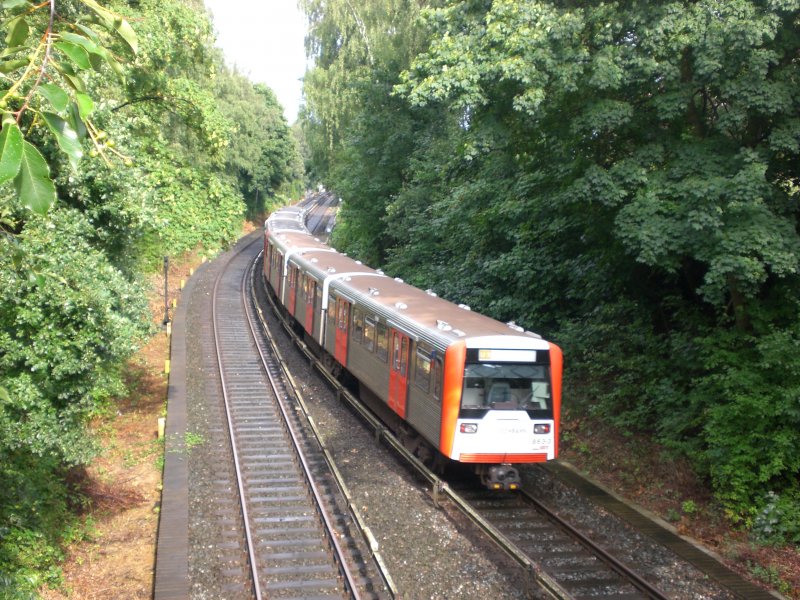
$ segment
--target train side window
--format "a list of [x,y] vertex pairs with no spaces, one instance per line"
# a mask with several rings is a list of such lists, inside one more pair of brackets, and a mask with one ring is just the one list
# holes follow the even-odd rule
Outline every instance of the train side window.
[[338,328],[344,331],[348,330],[349,312],[349,303],[345,300],[339,298],[338,319]]
[[307,277],[306,302],[308,304],[313,304],[315,295],[316,281],[311,277]]
[[363,342],[367,350],[374,353],[375,347],[375,320],[369,317],[365,317],[364,322],[364,337]]
[[431,355],[432,349],[426,345],[418,343],[416,353],[416,365],[414,379],[415,384],[426,393],[430,393],[431,367]]
[[400,369],[401,362],[400,358],[401,352],[400,336],[394,333],[392,337],[392,363],[394,371],[399,371]]
[[379,322],[376,327],[377,331],[377,354],[385,363],[388,359],[388,329],[386,325]]
[[441,400],[442,394],[442,375],[443,371],[442,366],[442,362],[440,358],[436,358],[436,359],[433,363],[433,370],[432,374],[433,386],[433,395],[436,400]]
[[364,320],[363,313],[359,308],[354,308],[353,313],[353,337],[354,341],[358,342],[362,342],[363,338],[364,328]]
[[400,369],[399,369],[401,377],[406,377],[408,372],[409,352],[409,341],[407,337],[402,337],[401,351],[400,362]]

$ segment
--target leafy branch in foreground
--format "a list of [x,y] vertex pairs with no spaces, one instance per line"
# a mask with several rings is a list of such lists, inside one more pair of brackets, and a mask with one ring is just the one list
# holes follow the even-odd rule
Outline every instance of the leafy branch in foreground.
[[48,164],[41,151],[38,130],[42,129],[50,134],[75,171],[84,153],[82,141],[88,137],[93,145],[92,154],[99,154],[109,163],[109,153],[123,160],[127,158],[106,142],[106,133],[94,126],[90,119],[96,103],[88,91],[92,74],[109,67],[120,77],[124,72],[115,52],[118,46],[125,52],[137,53],[137,37],[129,23],[121,16],[105,8],[93,0],[65,0],[56,6],[56,0],[34,3],[29,0],[5,0],[0,4],[5,14],[0,29],[5,35],[0,57],[0,110],[3,114],[0,135],[0,184],[13,180],[17,198],[29,210],[42,214],[48,210],[56,195]]

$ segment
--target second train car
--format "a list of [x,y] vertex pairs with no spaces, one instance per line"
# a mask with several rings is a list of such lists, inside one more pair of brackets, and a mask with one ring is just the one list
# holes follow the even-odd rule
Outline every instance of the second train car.
[[511,323],[505,324],[435,296],[433,292],[420,290],[337,252],[305,230],[303,210],[292,206],[272,213],[265,225],[263,277],[282,307],[333,372],[346,372],[359,382],[360,392],[418,456],[441,467],[449,460],[471,465],[485,486],[494,489],[516,489],[521,481],[515,465],[549,461],[558,455],[562,370],[562,353],[558,346]]

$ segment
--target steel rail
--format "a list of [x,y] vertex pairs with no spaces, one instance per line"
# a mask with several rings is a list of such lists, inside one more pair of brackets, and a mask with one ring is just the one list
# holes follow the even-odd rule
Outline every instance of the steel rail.
[[[288,415],[289,411],[275,377],[270,371],[267,358],[262,351],[261,345],[258,341],[253,315],[250,308],[244,284],[242,290],[242,300],[244,304],[249,328],[258,353],[276,399],[296,453],[303,467],[303,474],[314,498],[319,515],[325,526],[325,531],[329,542],[333,548],[341,574],[351,595],[357,600],[361,598],[360,593],[351,573],[343,550],[335,534],[335,527],[325,509],[322,497],[298,438],[299,434],[294,430]],[[252,279],[255,268],[262,251],[256,257],[247,270],[247,275]]]
[[[277,358],[284,375],[291,385],[295,394],[295,399],[312,433],[323,452],[323,456],[346,503],[349,512],[356,523],[364,541],[369,549],[383,582],[393,597],[397,596],[397,588],[381,555],[378,550],[378,543],[357,507],[352,500],[352,496],[345,482],[316,425],[292,375],[288,370],[284,359],[271,332],[263,313],[254,295],[253,299],[262,329],[270,344],[272,350]],[[272,303],[272,299],[267,295],[268,300]],[[255,295],[255,285],[253,285],[253,292]],[[272,309],[276,308],[273,302]]]
[[230,256],[226,264],[216,278],[212,294],[212,323],[215,351],[217,355],[217,360],[230,441],[233,458],[239,496],[249,563],[254,590],[255,600],[261,600],[262,596],[259,579],[254,542],[249,522],[244,481],[241,469],[240,461],[236,445],[236,439],[222,361],[222,354],[217,323],[217,301],[219,284],[229,264],[242,252],[261,239],[257,238],[252,242],[245,245]]
[[558,526],[564,530],[597,556],[613,570],[627,579],[638,589],[655,600],[668,600],[669,597],[644,579],[638,574],[611,554],[604,548],[593,541],[568,522],[560,517],[551,509],[525,490],[521,489],[517,493]]

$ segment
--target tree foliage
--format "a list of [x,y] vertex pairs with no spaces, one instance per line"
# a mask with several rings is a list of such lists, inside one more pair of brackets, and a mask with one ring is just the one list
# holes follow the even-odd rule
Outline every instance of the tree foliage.
[[110,70],[122,75],[123,68],[115,55],[123,45],[127,52],[136,53],[138,46],[137,37],[127,20],[92,0],[66,0],[62,3],[51,0],[37,4],[26,0],[8,0],[3,3],[4,11],[2,29],[6,33],[0,56],[0,109],[3,115],[0,136],[0,183],[13,180],[18,201],[34,212],[44,214],[55,199],[56,194],[47,163],[41,152],[36,139],[39,130],[44,129],[68,159],[71,167],[76,170],[84,152],[81,139],[88,137],[96,150],[107,154],[102,131],[97,129],[90,118],[95,106],[90,83],[96,73]]
[[235,72],[222,72],[216,81],[217,94],[229,118],[236,123],[226,161],[229,170],[234,173],[238,186],[246,200],[249,212],[253,215],[261,214],[266,207],[278,203],[277,195],[281,196],[281,205],[287,204],[289,198],[299,197],[302,191],[303,165],[297,142],[283,115],[283,111],[273,92],[262,84],[254,84]]
[[237,237],[245,210],[245,190],[228,169],[237,159],[236,131],[251,130],[250,146],[264,149],[253,169],[260,190],[268,197],[289,189],[299,163],[285,123],[277,118],[260,122],[263,116],[281,114],[270,90],[248,87],[248,98],[257,100],[253,109],[228,110],[236,98],[220,94],[217,79],[233,80],[214,45],[211,24],[201,2],[194,0],[96,1],[92,0],[0,1],[0,89],[4,124],[0,133],[0,574],[0,597],[26,597],[44,582],[57,583],[61,543],[74,532],[69,474],[84,467],[97,450],[87,423],[114,399],[126,394],[121,375],[126,360],[150,330],[142,276],[165,256],[199,248],[215,253]]
[[[561,1],[452,0],[424,5],[417,19],[399,27],[382,1],[354,16],[345,2],[329,7],[307,2],[317,68],[306,79],[307,129],[321,133],[308,136],[314,164],[326,184],[345,198],[338,244],[400,276],[504,320],[513,319],[558,340],[566,349],[572,403],[625,426],[656,434],[661,441],[693,458],[699,471],[707,475],[732,518],[749,523],[770,506],[780,506],[786,532],[800,533],[800,513],[797,509],[800,435],[794,346],[797,342],[800,245],[798,230],[800,115],[800,2],[762,1],[575,4]],[[338,109],[326,95],[340,87],[348,89],[347,105]]]

